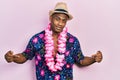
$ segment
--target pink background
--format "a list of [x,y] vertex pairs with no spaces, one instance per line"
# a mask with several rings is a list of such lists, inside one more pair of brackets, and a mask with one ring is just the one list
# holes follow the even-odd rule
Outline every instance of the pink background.
[[69,32],[76,36],[80,41],[83,53],[88,56],[92,55],[94,53],[98,50],[102,50],[104,58],[102,62],[100,64],[98,63],[92,65],[87,67],[81,68],[80,68],[75,65],[74,68],[74,80],[120,80],[120,64],[119,60],[120,54],[120,23],[120,0],[0,0],[0,80],[37,80],[35,79],[34,64],[34,60],[30,61],[28,61],[22,65],[13,63],[9,64],[5,61],[4,56],[4,55],[8,50],[12,50],[16,53],[18,53],[22,52],[25,48],[30,38],[35,34],[41,31],[46,27],[49,22],[49,20],[48,11],[55,7],[56,2],[63,1],[67,3],[70,11],[74,18],[71,22],[70,20],[67,25],[69,29]]

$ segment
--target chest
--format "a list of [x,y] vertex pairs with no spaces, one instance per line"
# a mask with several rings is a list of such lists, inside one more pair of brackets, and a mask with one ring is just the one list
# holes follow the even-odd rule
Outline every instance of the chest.
[[53,56],[55,57],[58,51],[58,39],[54,38],[53,41],[54,41],[54,45]]

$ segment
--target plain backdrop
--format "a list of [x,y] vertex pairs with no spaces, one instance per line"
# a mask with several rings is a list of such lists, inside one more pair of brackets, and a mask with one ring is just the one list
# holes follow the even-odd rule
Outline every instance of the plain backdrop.
[[69,10],[69,11],[74,17],[74,19],[68,22],[66,26],[68,27],[68,31],[79,39],[83,53],[87,56],[90,56],[95,53],[99,50],[103,52],[103,61],[100,63],[96,63],[90,66],[82,68],[78,67],[74,64],[74,70],[73,74],[74,76],[74,80],[120,80],[120,58],[119,60],[120,54],[120,0],[0,0],[0,80],[36,80],[35,71],[34,60],[30,61],[27,61],[27,62],[23,64],[7,63],[4,58],[5,53],[10,50],[14,51],[15,54],[22,52],[26,47],[30,38],[35,34],[43,30],[48,25],[49,21],[49,10],[53,9],[56,3],[62,1],[67,3]]

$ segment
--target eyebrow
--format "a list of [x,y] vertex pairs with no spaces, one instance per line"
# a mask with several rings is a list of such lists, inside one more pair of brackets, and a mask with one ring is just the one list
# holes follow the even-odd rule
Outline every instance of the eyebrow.
[[54,17],[57,17],[64,20],[67,20],[67,18],[64,18],[58,15],[54,15]]

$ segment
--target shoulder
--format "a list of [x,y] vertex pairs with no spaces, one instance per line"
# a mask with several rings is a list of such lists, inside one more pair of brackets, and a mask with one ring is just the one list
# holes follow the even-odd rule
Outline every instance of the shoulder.
[[32,36],[30,40],[39,39],[43,39],[45,32],[44,30],[40,32],[35,34],[35,35]]
[[35,34],[36,35],[31,36],[34,37],[42,37],[40,36],[45,34],[45,31],[44,30],[40,32]]
[[70,40],[79,41],[77,37],[68,32],[67,35],[67,39]]

